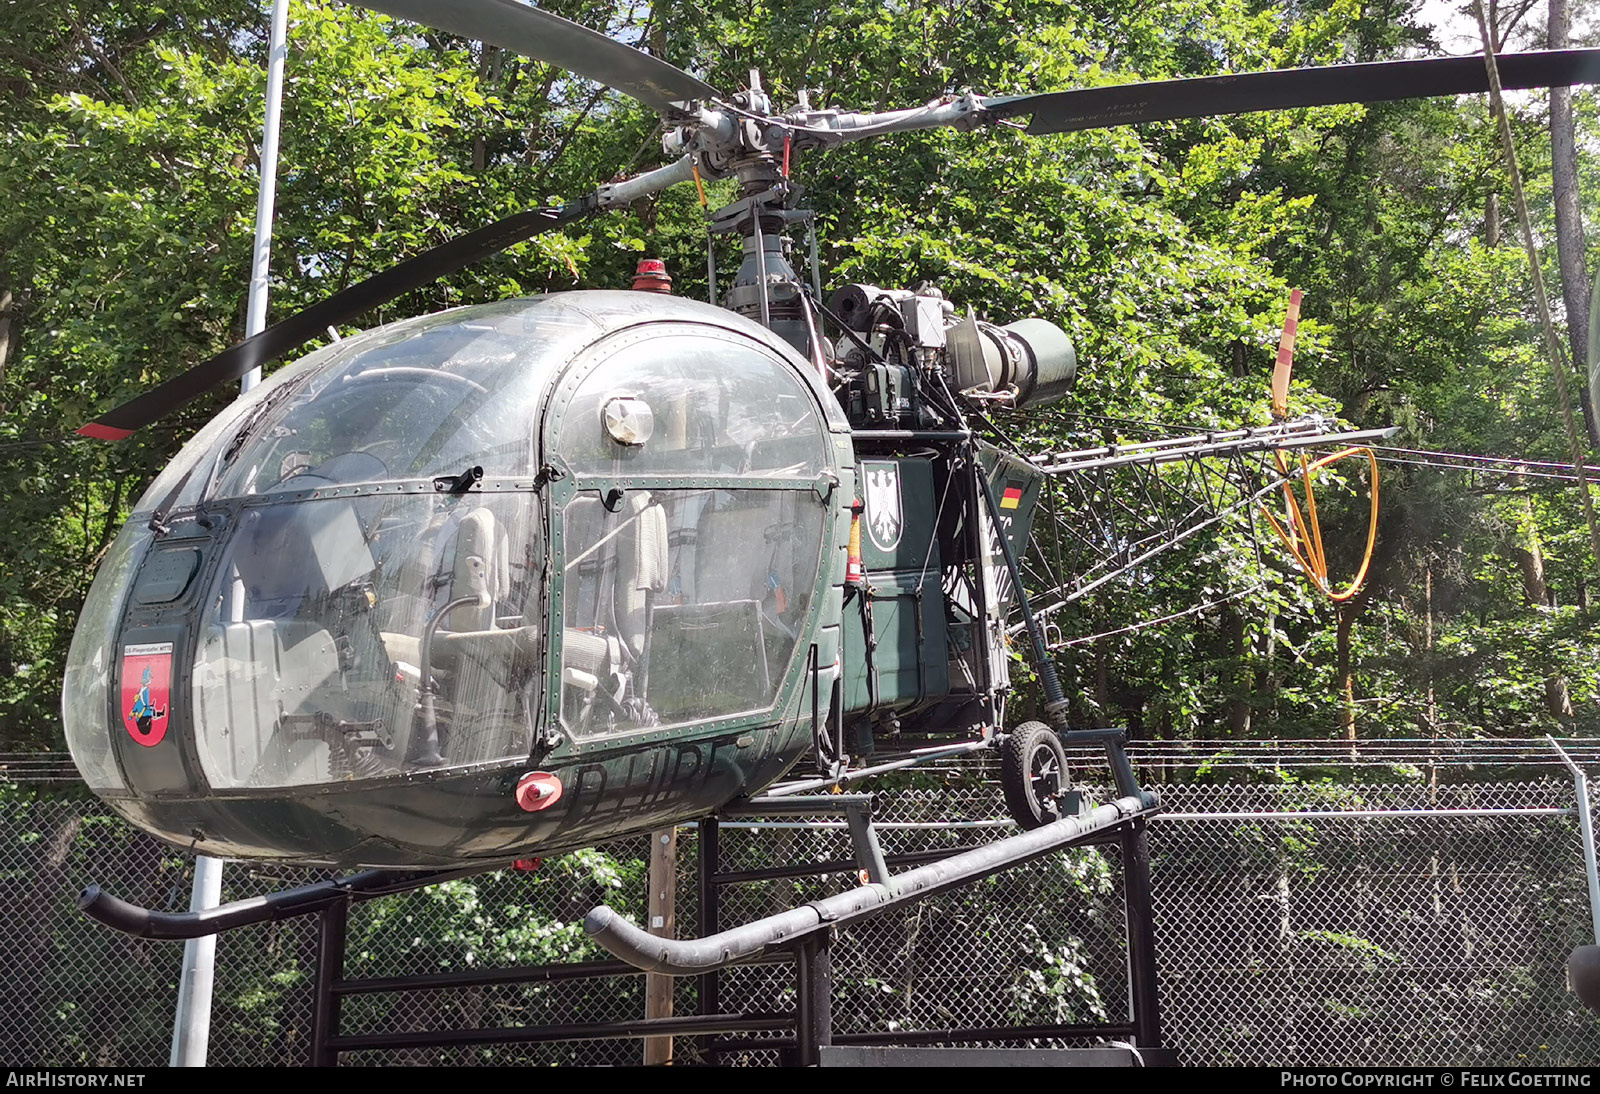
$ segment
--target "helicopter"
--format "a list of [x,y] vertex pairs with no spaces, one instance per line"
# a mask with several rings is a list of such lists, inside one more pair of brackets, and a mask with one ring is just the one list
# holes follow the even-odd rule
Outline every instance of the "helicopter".
[[[1035,135],[1219,114],[1485,91],[1482,57],[1429,58],[992,97],[967,92],[897,111],[775,106],[758,77],[731,96],[663,60],[516,0],[358,0],[361,6],[544,60],[633,96],[662,115],[665,166],[475,230],[311,306],[83,426],[82,435],[110,441],[408,291],[516,243],[687,182],[733,177],[739,197],[708,215],[709,304],[667,294],[661,269],[643,268],[634,289],[561,292],[414,317],[338,340],[280,369],[204,425],[145,491],[98,572],[75,633],[62,692],[66,740],[85,782],[123,817],[167,843],[206,855],[333,867],[469,867],[546,855],[698,818],[771,788],[808,756],[822,774],[787,789],[821,786],[959,751],[999,750],[1007,808],[1024,828],[1045,825],[1068,809],[1067,702],[1025,588],[1022,564],[1046,476],[1112,466],[1362,441],[1316,420],[1123,451],[1087,451],[1034,460],[989,443],[979,425],[990,414],[1046,405],[1070,391],[1079,363],[1067,332],[1041,317],[997,323],[930,286],[822,285],[814,224],[790,168],[793,156],[922,129],[1009,126]],[[1507,89],[1600,82],[1600,49],[1500,55]],[[1013,636],[1025,633],[1047,720],[1008,726]],[[863,765],[885,741],[902,737],[944,742],[903,760]],[[743,259],[719,291],[713,241],[738,238]]]

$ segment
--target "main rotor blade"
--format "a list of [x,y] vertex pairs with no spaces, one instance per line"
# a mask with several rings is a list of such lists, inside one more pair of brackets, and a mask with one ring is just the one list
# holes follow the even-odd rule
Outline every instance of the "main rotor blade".
[[517,243],[586,215],[594,206],[588,201],[554,209],[544,208],[516,214],[444,243],[345,289],[273,325],[108,412],[77,430],[80,435],[103,440],[119,440],[224,382],[241,378],[249,371],[323,334],[329,327],[349,321],[404,294]]
[[[1488,91],[1486,68],[1482,55],[1474,55],[1270,71],[1120,85],[990,99],[983,104],[991,117],[1004,118],[1031,115],[1027,133],[1044,134],[1148,122],[1300,107],[1397,100]],[[1496,56],[1503,88],[1528,89],[1600,82],[1600,48],[1500,54]]]
[[718,97],[715,89],[667,62],[550,13],[514,0],[345,0],[353,4],[497,46],[565,68],[574,73],[625,92],[662,113],[674,102]]

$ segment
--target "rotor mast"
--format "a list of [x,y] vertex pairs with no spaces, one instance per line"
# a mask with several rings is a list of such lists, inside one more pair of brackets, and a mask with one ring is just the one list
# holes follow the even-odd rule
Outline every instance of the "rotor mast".
[[[751,69],[748,89],[738,93],[722,108],[697,107],[685,112],[685,123],[668,131],[662,142],[665,152],[690,155],[697,171],[712,177],[735,177],[739,183],[739,197],[709,214],[707,246],[711,301],[761,324],[786,340],[809,359],[823,362],[818,319],[791,260],[793,244],[788,233],[797,226],[812,228],[812,211],[799,205],[804,190],[790,177],[789,168],[795,145],[793,126],[772,116],[772,101],[763,87],[759,70]],[[714,248],[717,236],[736,235],[742,242],[741,262],[725,292],[717,294]],[[817,278],[812,245],[813,281]]]

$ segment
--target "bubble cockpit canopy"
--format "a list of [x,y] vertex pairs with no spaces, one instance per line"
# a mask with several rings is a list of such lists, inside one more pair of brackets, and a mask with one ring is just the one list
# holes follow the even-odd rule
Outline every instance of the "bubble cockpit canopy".
[[[800,361],[763,332],[715,308],[629,293],[577,293],[464,309],[393,325],[330,345],[274,375],[203,429],[149,488],[94,584],[71,654],[63,705],[69,743],[86,780],[109,797],[211,799],[547,759],[664,726],[691,725],[771,710],[799,660],[799,639],[821,579],[828,515],[820,485],[849,453],[827,435],[848,427]],[[251,853],[250,837],[234,836],[234,851]]]

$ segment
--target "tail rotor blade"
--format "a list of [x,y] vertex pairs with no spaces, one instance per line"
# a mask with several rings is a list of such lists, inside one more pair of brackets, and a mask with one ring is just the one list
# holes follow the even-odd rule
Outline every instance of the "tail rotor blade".
[[[1140,123],[1312,106],[1385,101],[1488,91],[1486,65],[1481,55],[1280,70],[1121,85],[991,99],[984,104],[991,117],[1004,118],[1032,115],[1026,131],[1034,135]],[[1502,86],[1510,90],[1600,83],[1600,48],[1497,54]]]
[[531,237],[586,215],[592,206],[586,202],[557,209],[543,208],[516,214],[442,244],[345,289],[273,325],[129,401],[78,429],[79,435],[104,440],[120,440],[224,382],[239,379],[249,371],[322,335],[329,327],[348,322],[400,296]]

